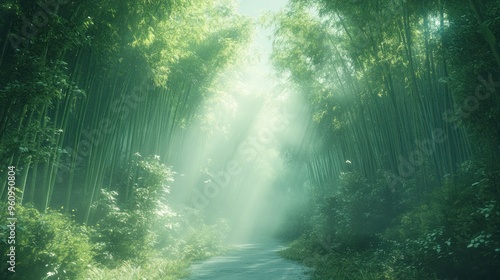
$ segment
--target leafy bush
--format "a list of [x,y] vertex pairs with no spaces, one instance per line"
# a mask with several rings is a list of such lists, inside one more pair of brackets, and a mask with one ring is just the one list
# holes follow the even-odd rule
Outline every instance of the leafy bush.
[[101,190],[101,198],[94,206],[95,216],[101,217],[96,221],[94,239],[98,246],[97,261],[112,267],[121,265],[123,261],[136,260],[143,260],[160,255],[169,259],[184,259],[189,261],[204,259],[221,252],[224,248],[223,242],[228,231],[228,226],[226,222],[221,220],[212,225],[206,225],[203,220],[201,214],[193,210],[183,209],[175,209],[166,202],[165,198],[170,190],[165,184],[172,181],[173,173],[171,169],[159,163],[159,159],[150,157],[143,160],[137,155],[137,161],[134,165],[135,169],[127,177],[134,186],[133,193],[126,197],[114,191]]
[[[14,275],[7,271],[7,250],[11,245],[7,245],[6,226],[2,226],[1,263],[2,279],[76,279],[90,265],[93,255],[93,246],[89,243],[88,230],[84,227],[78,225],[68,217],[56,211],[49,210],[45,213],[41,213],[32,207],[17,205],[16,210],[16,241],[15,245],[16,251],[16,265]],[[2,204],[0,218],[5,222],[7,212]]]
[[427,202],[401,215],[399,223],[385,233],[385,239],[397,241],[399,249],[406,257],[405,263],[422,267],[435,271],[442,277],[455,277],[459,275],[468,279],[496,279],[500,273],[500,210],[494,194],[496,187],[481,170],[471,162],[465,162],[462,166],[455,183],[450,180],[441,188],[434,190]]
[[164,211],[169,209],[165,201],[165,197],[169,192],[169,188],[166,183],[173,181],[173,170],[160,163],[157,157],[149,157],[143,160],[138,155],[133,164],[134,169],[126,178],[125,184],[134,184],[133,192],[127,196],[120,196],[116,191],[101,190],[101,197],[93,206],[94,216],[99,217],[95,225],[96,233],[94,237],[95,242],[99,244],[97,260],[108,265],[116,265],[122,261],[134,259],[146,259],[153,251],[158,233],[153,232],[153,226],[158,222],[164,222],[163,218],[169,213]]
[[318,199],[316,213],[313,219],[314,228],[313,233],[318,236],[330,236],[336,242],[347,248],[365,249],[377,241],[377,234],[383,231],[389,223],[392,214],[391,207],[390,193],[385,184],[368,184],[364,178],[357,172],[347,172],[341,174],[341,184],[336,191],[329,193]]
[[426,279],[430,280],[439,278],[415,266],[406,265],[400,262],[401,254],[395,254],[396,252],[389,249],[380,248],[376,250],[368,250],[358,251],[350,249],[336,250],[323,250],[319,248],[323,244],[312,236],[304,236],[292,242],[288,248],[280,252],[280,255],[285,258],[297,261],[314,268],[312,275],[312,280],[339,279],[373,280],[374,279],[394,280],[398,279],[417,280]]
[[205,259],[219,254],[225,250],[224,242],[227,236],[226,235],[229,231],[229,226],[225,220],[219,220],[216,224],[210,225],[206,225],[202,224],[195,227],[190,228],[185,239],[185,243],[182,247],[182,251],[184,252],[184,259],[192,261]]
[[454,176],[446,176],[442,186],[430,193],[420,201],[408,203],[403,207],[396,205],[397,190],[387,190],[380,184],[368,184],[359,173],[354,172],[342,173],[340,187],[335,190],[317,197],[312,204],[316,207],[310,221],[312,228],[291,244],[290,248],[282,252],[282,256],[294,260],[300,261],[315,268],[314,279],[450,279],[457,277],[468,279],[497,279],[500,274],[500,212],[498,184],[499,180],[498,172],[492,172],[493,166],[488,166],[472,161],[465,161]]
[[140,265],[132,261],[126,261],[122,263],[117,267],[112,269],[95,267],[89,269],[82,278],[84,279],[101,280],[113,280],[117,279],[124,280],[141,280],[145,279],[152,280],[173,280],[182,279],[188,275],[187,269],[190,264],[184,260],[170,260],[158,258],[152,258]]

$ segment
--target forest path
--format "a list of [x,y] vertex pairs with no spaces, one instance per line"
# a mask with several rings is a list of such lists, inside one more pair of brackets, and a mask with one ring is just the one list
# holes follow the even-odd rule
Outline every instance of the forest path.
[[268,239],[248,243],[235,245],[234,248],[224,255],[194,264],[190,269],[191,275],[185,280],[200,280],[204,279],[213,280],[304,280],[310,279],[308,273],[309,269],[297,263],[283,259],[277,253],[286,247],[277,240]]

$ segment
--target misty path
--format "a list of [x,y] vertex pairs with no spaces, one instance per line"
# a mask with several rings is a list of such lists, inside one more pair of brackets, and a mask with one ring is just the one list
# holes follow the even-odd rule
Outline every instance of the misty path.
[[264,280],[305,280],[310,279],[309,274],[310,269],[299,264],[282,258],[277,253],[286,247],[278,241],[269,239],[267,240],[262,240],[235,245],[229,252],[222,256],[212,258],[208,260],[195,263],[190,269],[191,275],[184,280],[199,280],[203,279],[214,280],[251,280],[255,279]]

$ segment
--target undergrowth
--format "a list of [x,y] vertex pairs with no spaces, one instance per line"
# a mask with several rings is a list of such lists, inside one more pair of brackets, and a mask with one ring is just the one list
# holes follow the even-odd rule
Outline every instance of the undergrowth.
[[127,261],[115,268],[111,269],[104,267],[92,267],[86,271],[82,278],[82,279],[105,280],[117,279],[124,280],[140,280],[145,279],[156,280],[171,280],[182,279],[188,275],[187,269],[189,266],[189,261],[185,260],[170,260],[159,258],[152,258],[140,265],[131,261]]
[[417,187],[409,184],[398,189],[383,191],[384,184],[369,184],[358,174],[354,172],[342,177],[341,184],[337,192],[312,198],[310,203],[314,210],[306,212],[300,221],[293,220],[288,230],[295,233],[297,229],[309,228],[290,244],[289,248],[281,252],[282,257],[301,262],[315,269],[312,279],[388,279],[416,280],[427,279],[484,279],[494,280],[500,278],[500,217],[498,184],[500,176],[491,165],[485,167],[472,161],[463,162],[454,178],[447,178],[427,196],[401,205],[406,192]]
[[[58,211],[48,209],[43,213],[31,205],[16,205],[16,238],[14,244],[9,244],[10,229],[5,225],[0,226],[1,279],[37,280],[42,279],[107,279],[111,280],[120,279],[181,279],[187,275],[187,269],[192,262],[205,259],[223,253],[226,235],[229,231],[228,223],[221,219],[211,223],[206,222],[201,212],[186,206],[175,205],[167,201],[169,190],[167,183],[172,182],[173,172],[154,158],[146,158],[137,160],[136,169],[131,176],[123,176],[125,185],[130,179],[136,186],[128,197],[104,188],[93,207],[93,222],[83,225],[76,222],[75,217]],[[15,274],[7,270],[9,253],[15,245]],[[3,202],[0,206],[0,220],[7,221],[7,204]]]

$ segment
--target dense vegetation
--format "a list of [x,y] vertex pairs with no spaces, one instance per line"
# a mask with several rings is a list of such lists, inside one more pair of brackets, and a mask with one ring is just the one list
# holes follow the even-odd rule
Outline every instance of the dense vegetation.
[[[277,234],[292,244],[281,256],[315,267],[313,279],[497,279],[500,275],[500,112],[500,4],[499,0],[387,1],[292,0],[282,11],[264,16],[261,23],[274,31],[271,60],[280,77],[279,89],[244,88],[255,79],[241,67],[249,57],[244,52],[254,27],[251,21],[236,12],[236,4],[229,0],[168,0],[42,1],[4,0],[0,5],[0,257],[1,279],[181,279],[192,261],[204,259],[224,251],[224,243],[233,221],[240,226],[240,234],[255,225],[278,227],[281,213],[286,213]],[[12,231],[10,217],[16,216],[15,250],[11,246]],[[16,274],[8,270],[14,252]]]
[[[208,90],[217,75],[228,65],[234,62],[240,49],[249,39],[251,22],[235,13],[235,4],[229,1],[45,1],[35,2],[13,0],[2,2],[0,8],[1,53],[0,58],[0,167],[2,174],[0,197],[7,202],[7,167],[16,166],[17,273],[8,272],[8,225],[2,221],[1,268],[0,279],[13,276],[17,279],[74,279],[81,277],[88,279],[111,279],[120,278],[177,279],[190,261],[210,256],[222,250],[222,234],[228,230],[223,221],[205,221],[200,213],[168,198],[175,171],[170,167],[183,159],[178,152],[182,138],[172,141],[174,132],[188,125],[195,116],[196,110],[213,92]],[[0,218],[7,222],[7,203],[2,203]],[[142,267],[142,273],[133,272]]]
[[266,19],[275,29],[273,60],[277,68],[298,86],[311,107],[314,130],[322,142],[311,153],[311,138],[303,137],[304,144],[299,148],[290,147],[295,163],[307,166],[311,185],[307,202],[291,214],[293,222],[281,234],[296,241],[282,255],[316,267],[315,279],[497,279],[500,274],[500,220],[499,197],[500,163],[499,96],[500,63],[497,39],[500,35],[499,1],[344,1],[296,0],[283,11]]

